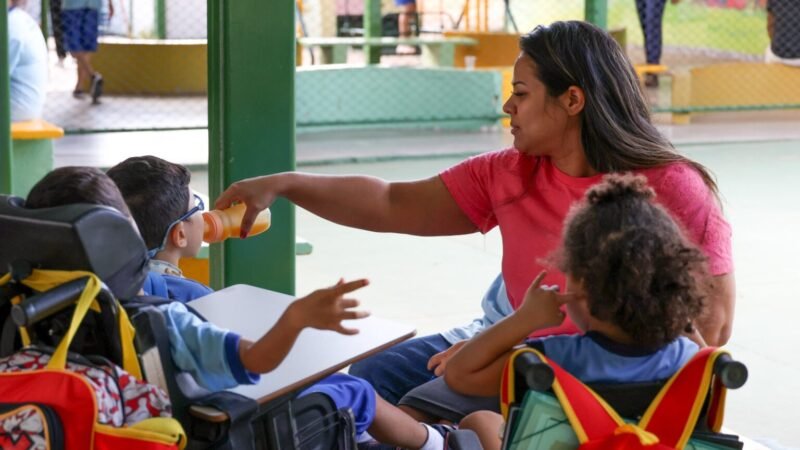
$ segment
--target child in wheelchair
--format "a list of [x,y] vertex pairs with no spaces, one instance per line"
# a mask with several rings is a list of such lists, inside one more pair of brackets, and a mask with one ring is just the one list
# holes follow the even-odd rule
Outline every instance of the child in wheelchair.
[[204,208],[203,200],[190,190],[191,173],[186,167],[166,161],[153,155],[129,158],[108,170],[107,175],[112,179],[119,189],[144,241],[150,257],[148,278],[144,287],[145,293],[185,302],[190,301],[213,292],[210,288],[195,280],[184,277],[179,265],[179,259],[197,257],[203,238],[204,226],[201,214]]
[[[260,374],[273,370],[284,359],[302,329],[309,327],[330,330],[345,334],[355,334],[358,330],[342,326],[342,320],[365,318],[369,314],[355,309],[359,302],[345,295],[369,284],[365,279],[346,282],[341,280],[334,286],[318,290],[293,302],[274,326],[255,342],[250,342],[231,332],[204,321],[178,300],[157,306],[166,319],[172,359],[180,369],[191,374],[198,384],[211,391],[218,391],[239,385],[257,383]],[[373,439],[392,445],[406,448],[443,449],[445,429],[419,423],[378,396],[366,381],[343,374],[336,374],[314,384],[299,395],[317,392],[329,396],[339,408],[351,408],[355,416],[356,431],[364,439]],[[118,188],[106,174],[96,169],[84,167],[64,167],[52,171],[33,187],[26,201],[26,207],[32,209],[47,208],[77,203],[97,204],[115,208],[134,223],[129,210]]]
[[[512,350],[534,330],[559,325],[565,316],[564,309],[584,333],[580,335],[553,336],[529,340],[524,344],[538,350],[583,382],[624,383],[662,380],[674,375],[698,350],[698,345],[686,336],[703,310],[704,294],[699,281],[705,273],[705,259],[701,252],[686,240],[680,228],[664,209],[653,201],[654,191],[647,186],[645,177],[629,175],[608,175],[603,182],[588,191],[583,202],[574,208],[567,220],[561,250],[555,254],[555,261],[567,277],[566,293],[562,294],[540,287],[543,272],[531,284],[522,306],[515,312],[471,340],[449,360],[444,379],[453,390],[467,395],[486,396],[499,395],[501,374]],[[494,412],[480,410],[465,417],[458,426],[476,431],[484,449],[499,449],[502,443],[503,417]]]

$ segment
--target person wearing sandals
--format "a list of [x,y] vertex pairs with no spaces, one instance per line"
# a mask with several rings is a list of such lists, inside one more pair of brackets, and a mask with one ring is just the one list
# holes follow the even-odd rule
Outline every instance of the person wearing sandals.
[[[103,88],[103,78],[101,74],[95,71],[91,64],[91,55],[97,51],[99,19],[102,0],[63,0],[61,17],[66,48],[77,61],[77,82],[72,95],[76,98],[81,99],[88,93],[91,97],[93,103],[98,104]],[[112,0],[108,0],[109,20],[114,12]]]

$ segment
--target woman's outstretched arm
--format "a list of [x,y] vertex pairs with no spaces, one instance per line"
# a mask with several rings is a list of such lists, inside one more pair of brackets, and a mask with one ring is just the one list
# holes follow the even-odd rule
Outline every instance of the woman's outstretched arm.
[[439,176],[408,182],[390,182],[374,177],[354,175],[350,176],[319,175],[297,172],[288,172],[242,180],[232,184],[216,201],[216,208],[226,208],[236,201],[244,202],[248,207],[242,223],[242,230],[248,232],[257,213],[271,205],[277,197],[283,197],[303,208],[323,218],[343,225],[372,231],[401,233],[426,236],[464,234],[476,231],[476,227],[460,209]]

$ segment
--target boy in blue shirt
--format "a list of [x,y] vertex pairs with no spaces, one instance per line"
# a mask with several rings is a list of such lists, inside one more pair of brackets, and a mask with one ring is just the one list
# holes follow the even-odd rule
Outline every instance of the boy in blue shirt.
[[184,277],[178,265],[181,258],[195,257],[199,252],[202,242],[204,227],[201,213],[204,208],[202,199],[190,190],[191,173],[182,165],[171,163],[155,156],[131,157],[108,170],[107,174],[119,188],[149,252],[150,259],[150,275],[143,289],[149,295],[165,297],[185,303],[213,292],[210,288],[194,280]]
[[[355,310],[359,302],[345,295],[367,285],[367,280],[362,279],[348,282],[339,281],[336,285],[316,291],[293,302],[270,330],[255,342],[251,342],[232,332],[203,321],[178,300],[158,307],[165,317],[169,334],[171,355],[177,367],[191,374],[200,385],[212,391],[230,388],[240,384],[253,384],[259,381],[259,374],[267,373],[276,368],[289,352],[300,332],[307,327],[334,331],[344,334],[355,334],[359,330],[343,327],[342,321],[368,317],[368,312]],[[325,394],[340,408],[350,408],[355,416],[356,430],[361,440],[375,439],[394,446],[425,450],[437,450],[445,448],[446,429],[420,423],[378,396],[365,380],[342,374],[334,374],[309,387],[300,396],[315,392]],[[114,182],[101,170],[85,167],[64,167],[51,171],[31,189],[26,201],[27,208],[45,208],[77,203],[98,204],[115,208],[127,217],[131,219],[129,208]]]

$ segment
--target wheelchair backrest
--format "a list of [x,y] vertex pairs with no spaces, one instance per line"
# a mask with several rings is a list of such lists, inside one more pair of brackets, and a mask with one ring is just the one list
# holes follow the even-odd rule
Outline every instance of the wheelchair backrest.
[[23,262],[34,268],[57,270],[81,270],[93,272],[106,284],[115,297],[128,300],[136,295],[147,277],[147,253],[144,243],[129,220],[113,208],[98,205],[76,204],[50,208],[28,209],[24,207],[24,201],[18,197],[0,195],[0,274],[8,272],[12,264]]

